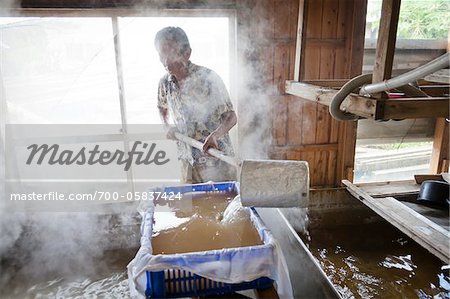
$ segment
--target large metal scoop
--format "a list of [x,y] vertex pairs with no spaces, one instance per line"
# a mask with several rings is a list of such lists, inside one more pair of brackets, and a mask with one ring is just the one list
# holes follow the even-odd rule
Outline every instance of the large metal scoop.
[[[227,155],[217,149],[209,148],[207,153],[237,168],[239,172],[240,192],[241,202],[243,206],[269,207],[307,207],[309,195],[309,169],[307,161],[277,160],[240,160]],[[178,133],[175,133],[175,137],[179,140],[202,151],[203,143]]]

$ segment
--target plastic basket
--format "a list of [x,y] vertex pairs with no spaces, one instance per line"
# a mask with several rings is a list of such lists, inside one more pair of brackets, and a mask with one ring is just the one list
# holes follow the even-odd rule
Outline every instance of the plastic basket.
[[266,277],[262,277],[252,281],[234,284],[230,284],[221,282],[217,282],[200,276],[184,270],[168,269],[169,270],[154,272],[146,271],[147,281],[147,286],[145,292],[145,296],[148,298],[169,298],[197,296],[217,295],[231,293],[238,291],[252,289],[263,289],[271,287],[273,284],[273,280]]
[[[217,282],[188,271],[177,269],[167,269],[163,271],[146,271],[146,283],[145,294],[146,298],[171,298],[195,296],[220,295],[250,289],[263,289],[271,287],[274,281],[267,277],[261,277],[251,281],[239,283],[229,283]],[[171,187],[164,188],[164,192],[184,193],[191,192],[224,192],[239,191],[239,185],[234,182],[225,182],[221,183],[212,183],[188,185]]]

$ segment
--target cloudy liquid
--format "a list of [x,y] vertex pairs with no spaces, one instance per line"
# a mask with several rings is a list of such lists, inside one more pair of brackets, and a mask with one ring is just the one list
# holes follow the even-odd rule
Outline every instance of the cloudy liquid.
[[347,226],[320,228],[309,231],[310,238],[302,237],[312,253],[319,262],[327,275],[344,298],[450,298],[450,288],[449,267],[388,223],[384,222],[353,226]]
[[205,192],[190,194],[178,201],[171,202],[168,206],[160,207],[156,206],[154,218],[154,227],[152,239],[153,254],[166,254],[183,253],[249,246],[258,245],[263,244],[259,235],[251,221],[250,216],[235,197],[237,193],[227,192]]

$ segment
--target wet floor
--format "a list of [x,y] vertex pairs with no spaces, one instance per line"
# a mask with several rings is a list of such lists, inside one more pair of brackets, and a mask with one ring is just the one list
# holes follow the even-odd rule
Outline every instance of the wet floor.
[[300,235],[340,293],[345,298],[450,298],[450,281],[449,274],[450,266],[446,265],[387,222],[379,222],[352,226],[344,226],[321,228],[314,229],[309,231],[309,237]]
[[11,280],[7,285],[2,287],[0,294],[0,298],[87,298],[130,298],[130,296],[127,279],[126,267],[129,262],[137,252],[137,247],[130,249],[123,249],[110,251],[106,251],[103,256],[94,272],[88,275],[84,273],[76,273],[61,275],[57,273],[47,273],[43,272],[41,277],[28,277],[24,275],[18,275]]

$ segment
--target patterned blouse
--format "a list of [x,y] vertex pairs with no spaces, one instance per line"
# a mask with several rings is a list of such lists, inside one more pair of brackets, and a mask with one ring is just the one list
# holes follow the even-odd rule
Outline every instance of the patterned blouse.
[[[189,62],[188,67],[188,74],[181,87],[174,76],[167,74],[160,80],[158,91],[158,108],[168,109],[169,113],[172,118],[177,129],[183,134],[201,142],[203,142],[209,134],[220,126],[221,122],[221,115],[226,112],[234,110],[225,86],[221,78],[213,71],[205,67],[199,66]],[[178,142],[178,146],[179,158],[188,161],[192,166],[194,163],[205,163],[208,159],[210,164],[214,158],[182,142]],[[226,155],[234,155],[232,145],[228,133],[218,139],[219,150],[223,151]]]

